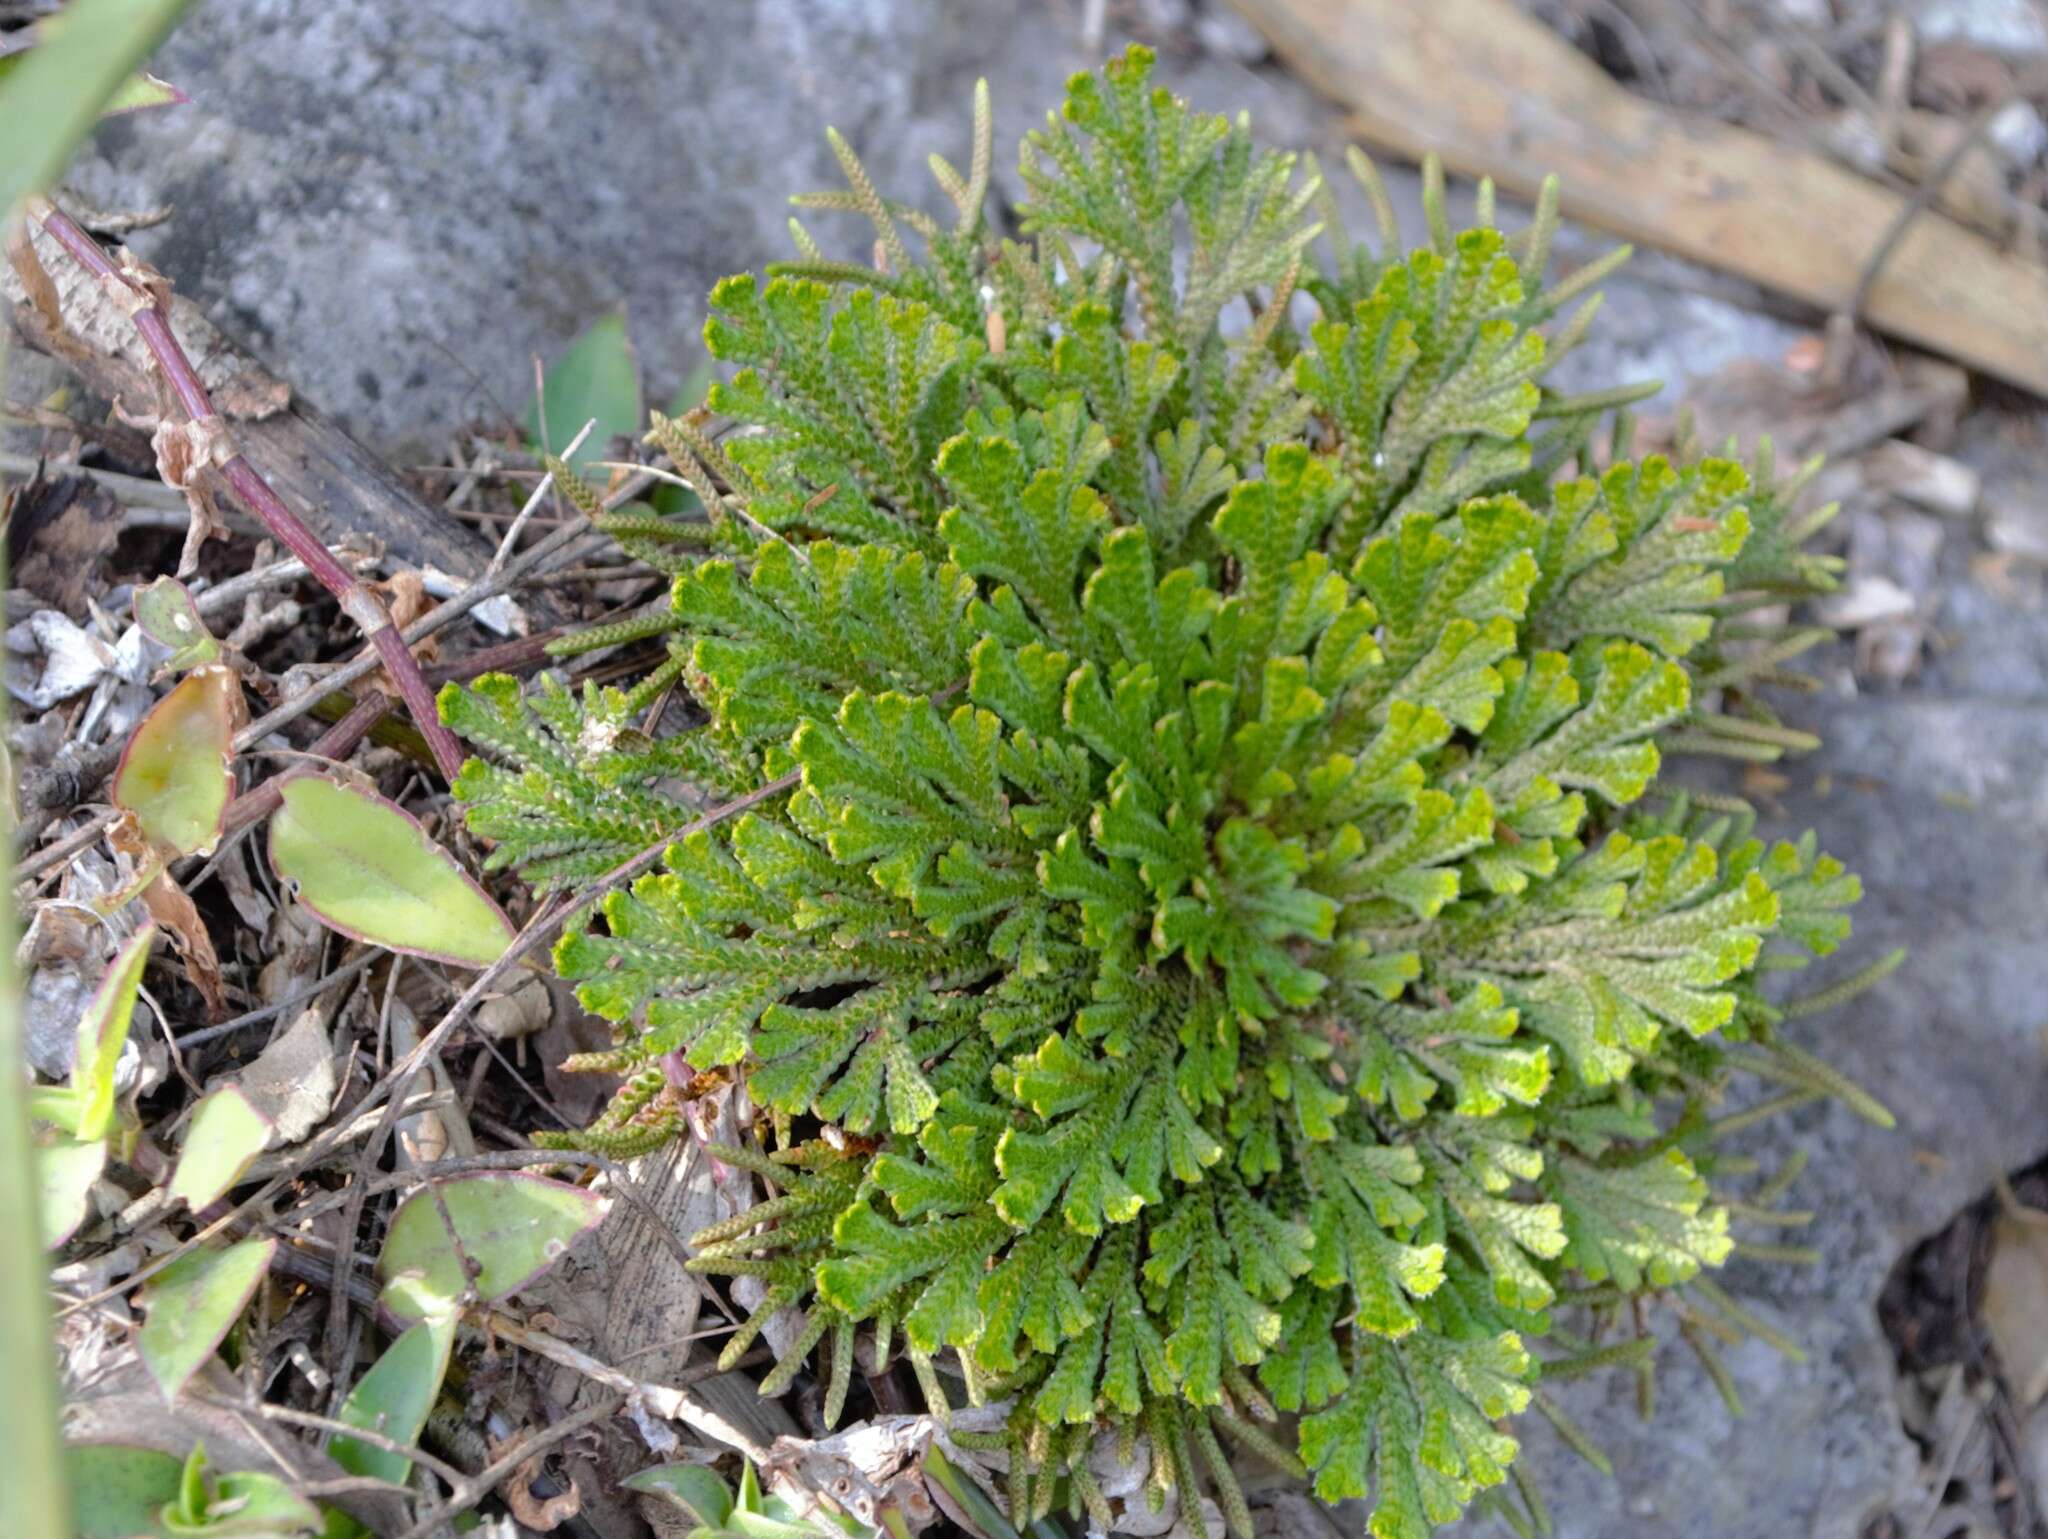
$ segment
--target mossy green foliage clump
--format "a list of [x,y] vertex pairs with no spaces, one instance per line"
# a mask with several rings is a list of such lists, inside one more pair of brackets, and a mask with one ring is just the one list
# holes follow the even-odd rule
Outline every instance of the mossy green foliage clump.
[[[668,833],[667,861],[560,943],[556,966],[619,1031],[617,1050],[585,1061],[630,1077],[583,1144],[626,1155],[673,1136],[681,1108],[667,1054],[743,1084],[759,1142],[724,1156],[766,1176],[777,1195],[696,1240],[696,1267],[762,1285],[733,1357],[782,1309],[804,1322],[765,1389],[782,1390],[818,1349],[835,1417],[855,1359],[907,1353],[930,1394],[1008,1402],[1013,1500],[1026,1515],[1062,1498],[1106,1515],[1084,1457],[1099,1432],[1148,1438],[1160,1492],[1210,1481],[1234,1527],[1246,1520],[1218,1435],[1310,1474],[1325,1499],[1370,1496],[1377,1535],[1420,1536],[1505,1478],[1541,1375],[1640,1354],[1553,1329],[1553,1311],[1675,1293],[1689,1332],[1748,1319],[1696,1276],[1734,1246],[1709,1113],[1737,1060],[1801,1087],[1840,1083],[1778,1035],[1759,975],[1837,946],[1857,884],[1811,842],[1766,845],[1737,808],[1702,811],[1657,784],[1672,745],[1767,758],[1791,742],[1753,692],[1811,637],[1744,614],[1828,582],[1769,467],[1685,456],[1600,465],[1594,431],[1630,391],[1566,399],[1542,383],[1593,307],[1559,318],[1609,264],[1545,287],[1554,194],[1522,233],[1448,229],[1439,186],[1421,249],[1349,241],[1312,161],[1255,150],[1245,125],[1195,113],[1154,84],[1137,49],[1071,88],[1024,149],[1020,239],[991,226],[986,99],[966,174],[933,159],[958,220],[883,201],[842,144],[850,190],[798,201],[874,220],[876,267],[829,262],[798,226],[799,261],[717,287],[706,339],[732,377],[654,434],[703,501],[695,519],[606,514],[608,528],[675,574],[672,605],[591,639],[667,636],[668,661],[630,693],[488,680],[444,697],[448,721],[489,752],[460,782],[473,827],[539,882],[573,888]],[[640,714],[679,684],[703,724],[653,738]]]

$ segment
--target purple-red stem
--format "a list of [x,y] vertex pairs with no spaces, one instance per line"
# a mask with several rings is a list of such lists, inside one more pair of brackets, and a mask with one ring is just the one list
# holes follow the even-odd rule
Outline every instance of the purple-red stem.
[[522,670],[546,660],[548,645],[562,635],[561,628],[556,627],[475,650],[450,659],[426,665],[422,670],[423,677],[432,685],[437,686],[450,682],[467,682],[486,672]]
[[[337,761],[347,758],[370,733],[388,710],[390,701],[381,693],[371,689],[351,710],[317,739],[307,751],[312,755]],[[224,813],[223,833],[231,833],[266,816],[281,803],[283,776],[274,776],[234,798]]]
[[[476,651],[426,669],[423,674],[436,682],[467,681],[487,671],[528,666],[546,656],[546,644],[557,633],[549,631]],[[372,688],[307,748],[310,755],[339,761],[347,758],[372,732],[390,708],[390,700]],[[223,829],[230,833],[271,813],[281,802],[281,777],[274,777],[235,797],[226,810]]]
[[[341,602],[344,613],[367,633],[446,778],[452,782],[465,757],[457,738],[440,722],[433,694],[384,606],[329,550],[238,451],[221,464],[222,475],[241,502]],[[132,311],[133,323],[186,413],[195,422],[218,418],[210,396],[173,333],[163,305],[152,298],[147,305]],[[145,298],[148,292],[123,275],[95,240],[60,210],[48,206],[39,216],[52,237],[103,284],[117,285]]]

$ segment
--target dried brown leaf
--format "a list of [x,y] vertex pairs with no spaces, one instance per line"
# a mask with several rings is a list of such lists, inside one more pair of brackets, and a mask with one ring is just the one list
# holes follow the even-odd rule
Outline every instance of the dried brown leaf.
[[138,291],[146,301],[168,311],[173,291],[171,282],[163,273],[141,258],[131,249],[123,245],[117,249],[116,255],[120,276]]
[[218,415],[196,420],[174,421],[167,418],[158,422],[151,437],[160,477],[168,485],[185,492],[192,521],[180,557],[178,576],[184,578],[196,571],[199,552],[206,538],[227,538],[228,530],[217,499],[221,488],[217,470],[237,453],[224,421]]
[[332,1107],[339,1083],[324,1010],[318,1003],[299,1013],[287,1029],[275,1038],[236,1080],[246,1098],[272,1126],[271,1149],[299,1143],[321,1124]]
[[166,872],[161,874],[141,893],[141,900],[151,916],[168,934],[190,980],[204,1000],[210,1020],[222,1020],[229,1014],[223,988],[220,962],[209,933],[190,896]]
[[2015,1403],[2023,1412],[2048,1395],[2048,1213],[2016,1206],[1994,1219],[1991,1237],[1992,1250],[1984,1281],[1982,1316]]
[[18,489],[5,516],[9,544],[15,556],[10,575],[12,582],[68,616],[83,617],[94,585],[105,581],[104,560],[112,552],[121,530],[121,518],[111,493],[84,476],[56,476],[50,479],[34,479]]
[[[518,1466],[499,1491],[516,1521],[526,1528],[539,1533],[550,1532],[582,1511],[581,1490],[572,1478],[567,1490],[548,1498],[536,1497],[531,1486],[543,1476],[543,1455],[536,1454]],[[492,1445],[493,1460],[509,1450],[509,1443]]]
[[7,254],[10,265],[22,283],[31,304],[53,333],[62,334],[64,330],[61,301],[54,282],[36,254],[27,234],[26,224],[15,228],[7,240]]
[[247,365],[211,392],[216,407],[227,419],[243,421],[260,421],[279,414],[291,404],[291,389],[287,383],[253,366]]
[[[228,1013],[218,953],[192,899],[165,870],[159,870],[138,895],[149,915],[167,932],[190,980],[205,1001],[210,1020],[224,1019]],[[132,812],[121,816],[108,830],[109,845],[142,870],[159,857]]]

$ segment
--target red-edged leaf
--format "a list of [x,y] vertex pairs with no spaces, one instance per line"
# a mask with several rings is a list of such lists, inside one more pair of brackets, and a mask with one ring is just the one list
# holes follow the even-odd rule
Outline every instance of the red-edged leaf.
[[153,707],[131,736],[114,779],[114,804],[132,813],[151,842],[166,859],[211,850],[221,831],[223,814],[232,791],[233,738],[241,710],[240,686],[232,672],[216,665],[194,670]]
[[411,1318],[451,1308],[465,1291],[464,1258],[478,1268],[472,1282],[478,1298],[487,1303],[524,1287],[561,1257],[581,1234],[598,1224],[606,1210],[603,1198],[583,1188],[520,1173],[492,1172],[450,1179],[409,1196],[392,1218],[377,1270],[387,1284],[385,1301],[395,1312]]
[[252,1239],[221,1249],[203,1248],[169,1265],[150,1282],[141,1297],[148,1314],[137,1337],[138,1354],[168,1403],[213,1354],[265,1275],[277,1245],[276,1239]]
[[326,924],[342,933],[396,950],[470,967],[485,967],[502,955],[515,933],[502,911],[409,814],[385,798],[309,773],[287,776],[270,830],[270,860],[280,879],[297,883],[301,901]]

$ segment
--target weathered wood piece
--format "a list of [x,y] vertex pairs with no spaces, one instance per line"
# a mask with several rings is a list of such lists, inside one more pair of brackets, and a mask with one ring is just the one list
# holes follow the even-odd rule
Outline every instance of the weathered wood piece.
[[[1436,152],[1454,172],[1490,176],[1507,191],[1529,197],[1550,172],[1561,177],[1564,212],[1586,223],[1740,276],[1832,313],[1845,308],[1906,200],[1815,151],[1634,97],[1543,25],[1499,0],[1232,0],[1292,67],[1351,111],[1360,136],[1405,158]],[[1874,328],[2048,396],[2048,272],[1930,209],[1912,221],[1869,288],[1863,316]]]
[[[420,497],[393,469],[295,394],[239,345],[212,325],[193,302],[174,294],[171,303],[171,327],[233,433],[240,449],[278,495],[330,546],[352,530],[373,537],[396,563],[417,569],[431,566],[465,581],[481,575],[494,549],[484,536]],[[17,333],[34,349],[65,361],[93,391],[138,413],[155,408],[154,370],[145,346],[117,301],[37,231],[34,244],[54,291],[64,330],[54,327],[11,264],[0,262],[0,295],[6,298]],[[538,624],[561,618],[546,594],[533,594],[527,607]]]

